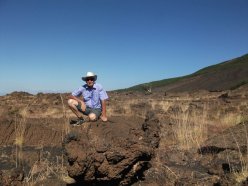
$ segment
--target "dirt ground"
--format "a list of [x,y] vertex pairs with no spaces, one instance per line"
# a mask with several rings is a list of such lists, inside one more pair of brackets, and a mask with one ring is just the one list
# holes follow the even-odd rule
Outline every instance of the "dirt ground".
[[[144,124],[148,113],[153,113],[158,122],[154,124],[159,126],[159,145],[154,148],[154,155],[148,160],[150,165],[148,169],[142,169],[142,174],[135,178],[131,185],[246,185],[248,176],[248,154],[248,131],[248,87],[244,86],[234,90],[209,92],[210,91],[201,91],[174,93],[160,91],[149,94],[133,92],[109,92],[110,99],[107,103],[107,110],[109,121],[105,123],[100,121],[86,124],[77,128],[70,126],[69,121],[75,118],[66,105],[66,98],[68,94],[41,94],[33,95],[23,92],[16,92],[0,97],[0,182],[4,185],[29,185],[71,185],[67,183],[74,181],[68,175],[68,160],[64,150],[63,144],[67,135],[74,131],[87,133],[96,131],[100,132],[107,131],[112,135],[111,128],[124,136],[130,135],[130,128]],[[131,182],[111,182],[111,175],[106,175],[110,182],[104,182],[119,185],[127,185]],[[137,129],[137,135],[145,132]],[[131,126],[126,129],[120,126]],[[98,185],[91,181],[90,185]]]

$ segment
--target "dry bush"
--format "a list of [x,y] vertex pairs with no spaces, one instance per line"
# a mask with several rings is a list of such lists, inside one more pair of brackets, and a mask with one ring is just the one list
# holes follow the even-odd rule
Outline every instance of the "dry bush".
[[[25,178],[24,181],[24,185],[26,185],[30,186],[39,184],[40,181],[46,180],[50,177],[54,176],[61,180],[65,181],[67,183],[73,183],[74,181],[73,179],[69,177],[67,171],[65,166],[64,168],[64,159],[63,155],[57,157],[57,163],[51,162],[46,158],[42,156],[43,152],[40,152],[40,155],[38,159],[32,166],[29,173],[28,174]],[[23,165],[23,147],[25,143],[25,134],[27,127],[26,118],[27,120],[27,112],[30,106],[31,105],[36,101],[34,100],[33,99],[32,103],[27,105],[21,112],[22,118],[17,118],[16,116],[15,123],[15,136],[16,158],[16,167],[22,167]],[[70,132],[69,122],[69,118],[67,116],[66,110],[63,97],[60,95],[61,100],[62,104],[63,119],[64,119],[61,138],[61,141],[63,141],[66,134]]]
[[201,144],[207,139],[207,116],[208,110],[207,112],[207,107],[204,107],[201,113],[194,111],[185,110],[185,111],[180,110],[175,112],[172,118],[174,124],[173,126],[173,130],[175,138],[176,139],[178,148],[182,150],[189,150],[193,148],[200,148]]
[[[243,125],[246,138],[245,136],[244,142],[245,140],[246,142],[246,153],[242,153],[240,144],[238,142],[237,138],[233,133],[230,129],[230,131],[237,147],[238,151],[239,161],[241,165],[241,169],[240,170],[236,170],[230,161],[230,156],[227,152],[227,161],[228,159],[230,169],[234,179],[237,183],[242,183],[242,182],[247,180],[248,176],[248,139],[247,128],[243,121]],[[226,140],[224,136],[223,135],[224,143],[226,143]]]
[[[74,183],[75,180],[69,177],[65,166],[64,165],[64,156],[62,153],[61,156],[60,156],[55,157],[57,158],[57,162],[53,162],[49,161],[49,159],[43,156],[44,152],[43,153],[43,148],[41,148],[40,154],[38,159],[32,166],[28,174],[25,178],[24,183],[25,181],[25,185],[29,186],[38,185],[51,177],[54,177],[67,183]],[[62,103],[62,107],[63,119],[64,119],[61,137],[61,141],[63,142],[64,138],[70,131],[69,123],[69,119],[67,116],[66,107],[65,109],[64,99],[60,93],[60,98]]]
[[30,105],[29,103],[22,111],[22,118],[19,119],[18,120],[16,115],[15,120],[15,139],[14,143],[16,148],[16,167],[18,167],[22,166],[23,152],[23,146],[25,138],[24,134],[25,134],[26,129],[26,125],[27,111],[31,104],[32,104],[37,100],[33,99]]
[[61,94],[60,93],[60,97],[62,104],[63,118],[64,120],[62,134],[61,139],[63,143],[63,141],[65,136],[70,132],[69,121],[69,117],[67,117],[67,114],[64,102],[64,100]]
[[[209,103],[205,103],[201,109],[191,110],[187,109],[187,105],[181,105],[179,109],[173,113],[172,117],[172,123],[174,123],[173,128],[174,134],[177,141],[178,146],[180,149],[184,149],[199,148],[204,141],[208,138],[208,130],[210,126],[212,131],[215,127],[219,132],[236,125],[241,122],[245,121],[245,117],[239,113],[231,112],[227,112],[224,110],[222,110],[215,112],[212,110],[210,110]],[[216,123],[215,126],[211,124]]]
[[22,148],[23,150],[24,139],[24,135],[26,128],[26,123],[25,119],[20,119],[19,121],[16,117],[15,119],[15,139],[14,143],[16,148],[16,168],[20,166],[22,166],[23,152]]
[[34,163],[29,172],[27,176],[24,180],[25,184],[25,185],[29,186],[38,185],[44,181],[52,177],[56,177],[58,179],[63,181],[67,183],[73,183],[74,181],[73,179],[68,176],[68,173],[65,166],[64,165],[64,159],[63,155],[61,156],[57,156],[57,163],[49,161],[46,157],[43,157],[43,151],[41,148],[39,159]]
[[243,118],[243,116],[238,113],[228,113],[224,115],[223,115],[221,119],[220,118],[220,123],[221,125],[224,129],[237,125],[237,124],[242,122]]

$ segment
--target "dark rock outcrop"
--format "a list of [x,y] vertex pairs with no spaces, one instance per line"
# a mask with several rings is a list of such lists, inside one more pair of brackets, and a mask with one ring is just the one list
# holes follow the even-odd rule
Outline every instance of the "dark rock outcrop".
[[7,186],[16,185],[14,186],[19,186],[23,185],[24,173],[21,169],[16,169],[18,168],[7,171],[3,172],[4,171],[0,171],[0,185]]
[[64,148],[66,156],[68,160],[68,172],[71,177],[75,179],[77,183],[89,185],[129,185],[139,179],[142,179],[143,173],[150,166],[149,162],[153,157],[155,148],[158,147],[159,141],[159,121],[150,114],[145,121],[135,118],[127,118],[125,119],[116,117],[109,121],[104,123],[100,121],[92,123],[87,123],[81,127],[74,128],[66,137],[64,143]]

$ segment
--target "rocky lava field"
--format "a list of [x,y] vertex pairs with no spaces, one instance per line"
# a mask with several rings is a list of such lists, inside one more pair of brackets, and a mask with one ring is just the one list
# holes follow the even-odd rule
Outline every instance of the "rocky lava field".
[[108,122],[87,122],[78,127],[70,126],[69,121],[75,118],[67,106],[66,97],[70,94],[45,94],[41,93],[34,95],[23,92],[15,92],[0,97],[0,185],[146,185],[235,185],[248,185],[248,86],[244,85],[234,90],[212,91],[201,90],[176,93],[159,91],[151,93],[130,91],[116,92],[108,92],[110,98],[107,103]]

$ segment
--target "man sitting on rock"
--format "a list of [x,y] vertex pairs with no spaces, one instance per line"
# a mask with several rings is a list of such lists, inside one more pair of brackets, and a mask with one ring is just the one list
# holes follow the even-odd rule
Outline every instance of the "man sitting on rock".
[[107,121],[106,110],[106,99],[108,99],[108,96],[106,92],[101,85],[95,82],[97,79],[97,75],[96,75],[92,72],[87,72],[86,76],[81,79],[87,83],[83,85],[76,90],[72,92],[73,93],[69,96],[68,103],[69,107],[72,111],[78,118],[79,119],[72,124],[79,126],[84,123],[85,119],[84,121],[83,115],[84,115],[88,116],[90,121],[95,121],[100,117],[102,121]]

